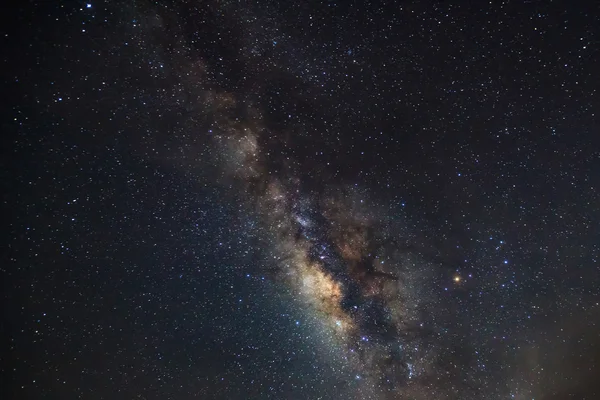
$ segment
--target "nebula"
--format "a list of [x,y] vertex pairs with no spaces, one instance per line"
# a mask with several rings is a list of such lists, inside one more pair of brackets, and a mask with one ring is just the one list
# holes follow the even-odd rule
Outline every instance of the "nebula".
[[[373,207],[361,206],[364,202],[353,189],[333,181],[328,183],[329,190],[319,191],[311,190],[305,176],[296,172],[293,159],[282,157],[273,150],[264,148],[265,137],[275,136],[257,116],[260,112],[246,112],[241,114],[256,116],[250,120],[229,119],[226,112],[235,105],[235,96],[228,94],[214,95],[215,125],[214,143],[221,157],[223,172],[255,211],[259,214],[275,258],[275,278],[283,284],[318,317],[331,333],[333,340],[345,349],[347,361],[357,371],[364,388],[378,388],[384,398],[403,398],[409,394],[417,381],[430,379],[427,373],[436,354],[420,340],[426,334],[419,324],[418,299],[411,284],[423,268],[416,268],[409,252],[402,252],[398,245],[383,232],[383,220]],[[429,398],[421,393],[418,398]]]

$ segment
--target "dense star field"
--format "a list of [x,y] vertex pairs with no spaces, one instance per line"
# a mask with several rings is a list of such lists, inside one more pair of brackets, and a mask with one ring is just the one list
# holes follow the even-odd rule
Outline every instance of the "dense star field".
[[597,2],[507,1],[292,2],[194,1],[22,2],[2,16],[2,155],[5,250],[1,267],[2,305],[1,399],[292,399],[531,400],[600,399],[600,6]]

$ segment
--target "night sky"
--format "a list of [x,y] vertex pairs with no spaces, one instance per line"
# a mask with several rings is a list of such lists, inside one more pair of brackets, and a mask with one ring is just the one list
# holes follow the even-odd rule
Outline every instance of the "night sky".
[[600,399],[600,4],[594,1],[401,1],[397,2],[289,1],[23,1],[2,12],[2,197],[5,244],[1,266],[2,298],[0,397],[4,399],[292,399],[531,400]]

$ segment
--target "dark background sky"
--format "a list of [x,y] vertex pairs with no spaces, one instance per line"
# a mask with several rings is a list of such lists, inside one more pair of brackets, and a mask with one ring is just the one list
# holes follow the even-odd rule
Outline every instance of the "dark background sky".
[[[217,2],[29,2],[3,13],[2,36],[2,192],[5,215],[5,250],[1,268],[3,301],[1,384],[4,398],[289,399],[354,398],[354,374],[339,363],[330,345],[314,327],[311,316],[271,274],[258,217],[239,205],[245,193],[236,193],[220,170],[204,88],[233,94],[239,102],[260,108],[268,134],[259,141],[275,176],[290,162],[309,193],[323,193],[334,184],[356,187],[380,209],[406,223],[404,234],[421,255],[439,267],[429,283],[441,292],[430,297],[436,330],[456,337],[441,342],[471,347],[470,369],[457,372],[477,388],[448,398],[598,399],[599,327],[600,138],[599,119],[600,11],[596,2],[334,2],[260,2],[256,4]],[[472,278],[461,287],[451,286],[454,272]],[[233,118],[246,118],[243,110],[233,110]]]

